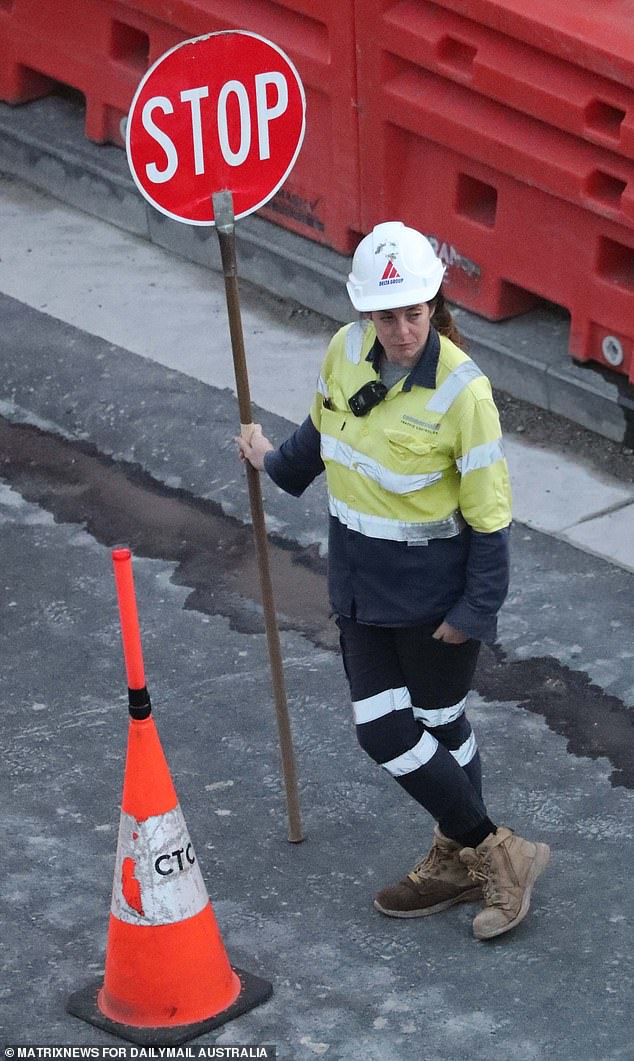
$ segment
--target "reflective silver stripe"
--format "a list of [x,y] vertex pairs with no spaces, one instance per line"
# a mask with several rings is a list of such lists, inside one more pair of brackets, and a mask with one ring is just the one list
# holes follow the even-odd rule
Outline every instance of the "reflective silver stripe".
[[369,323],[365,321],[357,321],[351,325],[346,334],[345,339],[345,348],[346,358],[354,364],[358,364],[361,359],[361,353],[366,331]]
[[190,918],[201,912],[209,903],[207,892],[188,832],[179,804],[164,814],[138,819],[125,812],[121,812],[112,895],[111,912],[120,921],[141,926],[169,925]]
[[417,523],[375,516],[355,510],[330,494],[329,499],[329,513],[350,529],[371,538],[406,542],[411,545],[427,543],[430,539],[451,538],[457,536],[466,525],[458,509],[444,520]]
[[329,396],[328,388],[325,379],[320,375],[318,378],[316,386],[317,392],[321,394],[322,396],[327,397]]
[[443,414],[447,412],[455,399],[471,381],[484,375],[478,366],[471,359],[459,365],[444,381],[437,390],[426,406],[426,410]]
[[358,701],[353,701],[354,718],[356,725],[361,725],[375,720],[398,710],[411,709],[411,703],[409,691],[405,686],[395,689],[388,689],[374,695]]
[[378,484],[382,489],[395,494],[404,494],[423,489],[442,479],[442,471],[413,475],[406,475],[395,472],[352,447],[336,437],[322,434],[321,439],[321,455],[324,460],[329,460],[370,479]]
[[425,732],[416,745],[411,749],[385,763],[381,764],[385,770],[395,777],[410,773],[425,765],[433,756],[438,746],[437,740],[429,733]]
[[456,459],[456,465],[463,476],[475,470],[488,467],[505,457],[504,446],[502,438],[496,440],[472,447],[467,453],[460,458]]
[[466,696],[456,704],[443,709],[427,710],[417,708],[413,708],[414,717],[421,721],[428,727],[433,728],[442,726],[454,721],[462,715],[465,709],[466,700]]
[[458,749],[451,751],[451,754],[456,760],[460,766],[465,766],[472,760],[478,750],[475,737],[472,732],[470,736]]

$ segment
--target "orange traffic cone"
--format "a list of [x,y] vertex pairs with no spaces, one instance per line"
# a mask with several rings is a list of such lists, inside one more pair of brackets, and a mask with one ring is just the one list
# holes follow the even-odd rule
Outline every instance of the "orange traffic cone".
[[67,1011],[127,1040],[144,1045],[178,1045],[230,1020],[266,1000],[272,993],[271,983],[230,966],[151,713],[143,669],[129,550],[113,551],[129,688],[130,722],[104,979],[70,996]]

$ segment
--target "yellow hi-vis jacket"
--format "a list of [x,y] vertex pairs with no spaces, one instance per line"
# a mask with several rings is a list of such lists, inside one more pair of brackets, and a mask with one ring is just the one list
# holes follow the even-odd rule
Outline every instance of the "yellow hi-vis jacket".
[[418,364],[364,416],[353,416],[348,401],[366,382],[379,379],[381,349],[373,325],[357,323],[340,329],[329,346],[310,415],[281,446],[265,455],[265,470],[279,487],[298,497],[325,468],[329,495],[328,570],[329,594],[333,612],[364,623],[388,626],[409,626],[446,621],[473,638],[491,641],[495,638],[498,612],[508,589],[509,561],[510,488],[498,417],[488,381],[470,358],[432,328]]
[[413,371],[389,390],[386,397],[365,416],[357,417],[349,410],[348,399],[378,374],[372,361],[367,359],[377,337],[373,326],[365,321],[343,327],[329,344],[310,417],[321,438],[321,455],[326,471],[330,512],[339,522],[365,536],[412,544],[457,535],[465,522],[476,532],[492,533],[508,526],[511,520],[511,492],[498,415],[488,380],[472,360],[448,339],[442,336],[434,380],[425,379],[425,355]]

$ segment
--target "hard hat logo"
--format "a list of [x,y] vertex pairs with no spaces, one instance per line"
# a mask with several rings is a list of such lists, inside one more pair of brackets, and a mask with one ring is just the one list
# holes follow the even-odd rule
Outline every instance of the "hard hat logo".
[[402,222],[385,222],[376,226],[360,243],[353,257],[352,270],[348,277],[347,289],[354,307],[362,313],[406,306],[431,301],[439,291],[445,269],[430,243],[420,232],[405,226]]
[[395,284],[399,284],[403,283],[403,277],[401,276],[396,268],[392,259],[395,255],[389,255],[384,271],[380,280],[379,281],[379,287]]

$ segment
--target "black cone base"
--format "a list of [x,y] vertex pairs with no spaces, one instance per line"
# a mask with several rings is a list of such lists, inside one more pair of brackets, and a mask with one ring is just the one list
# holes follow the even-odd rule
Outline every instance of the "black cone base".
[[241,985],[240,993],[232,1005],[212,1017],[192,1024],[164,1027],[139,1027],[118,1023],[106,1017],[98,1008],[97,996],[102,984],[101,979],[70,996],[66,1005],[67,1012],[122,1039],[144,1046],[178,1046],[226,1023],[266,1001],[273,993],[272,984],[255,975],[233,967]]

